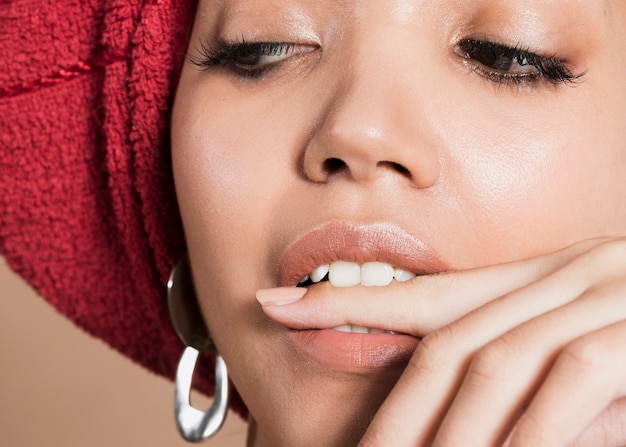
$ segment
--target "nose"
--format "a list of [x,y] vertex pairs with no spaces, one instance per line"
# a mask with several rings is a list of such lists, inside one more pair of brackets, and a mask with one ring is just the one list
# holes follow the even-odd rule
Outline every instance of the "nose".
[[378,45],[378,50],[370,45],[361,58],[356,51],[347,51],[348,54],[356,54],[349,64],[351,68],[338,77],[338,81],[326,96],[327,102],[319,125],[308,142],[303,159],[303,172],[312,182],[324,183],[339,179],[348,179],[359,183],[372,182],[390,175],[407,182],[417,188],[428,188],[437,182],[440,172],[437,138],[428,125],[428,99],[419,83],[419,62],[409,60],[406,51],[395,51],[392,45],[384,46]]

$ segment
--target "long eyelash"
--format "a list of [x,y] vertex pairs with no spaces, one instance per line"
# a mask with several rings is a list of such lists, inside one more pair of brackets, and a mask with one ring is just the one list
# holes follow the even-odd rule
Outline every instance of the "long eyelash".
[[502,84],[511,83],[521,84],[528,83],[535,83],[540,80],[544,80],[552,84],[564,84],[575,85],[587,72],[573,73],[564,61],[555,57],[543,56],[518,46],[511,47],[486,40],[478,40],[468,39],[458,43],[462,48],[463,55],[468,61],[472,59],[471,54],[466,50],[469,46],[473,51],[480,50],[491,51],[508,57],[523,65],[528,65],[537,69],[538,73],[532,74],[519,74],[500,72],[485,67],[480,64],[474,63],[472,68],[485,78]]
[[214,47],[209,43],[201,43],[200,47],[197,51],[197,55],[187,55],[188,61],[206,72],[221,66],[226,66],[241,76],[248,77],[258,77],[273,66],[271,65],[254,68],[244,68],[236,64],[236,57],[254,53],[264,56],[277,56],[282,54],[290,49],[292,45],[290,44],[275,42],[258,42],[248,43],[243,39],[239,42],[221,45],[218,47]]

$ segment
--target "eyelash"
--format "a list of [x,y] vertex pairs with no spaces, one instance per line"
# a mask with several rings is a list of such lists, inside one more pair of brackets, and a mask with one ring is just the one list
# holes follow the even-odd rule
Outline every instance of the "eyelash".
[[[544,56],[524,49],[519,46],[511,47],[486,40],[465,39],[458,42],[456,50],[467,62],[476,73],[493,82],[506,85],[510,84],[521,85],[528,84],[533,85],[543,81],[554,85],[561,84],[575,85],[587,72],[573,73],[565,61],[554,57]],[[491,58],[492,65],[496,64],[499,57],[502,63],[517,64],[521,67],[530,67],[534,71],[523,73],[503,70],[489,66],[485,58]]]
[[[473,71],[490,81],[500,85],[535,85],[543,81],[554,85],[561,84],[573,85],[584,76],[585,72],[575,74],[564,61],[554,57],[543,56],[518,46],[512,47],[486,40],[464,39],[457,43],[455,50],[467,63]],[[223,67],[242,78],[259,78],[282,63],[284,59],[260,65],[242,63],[241,59],[289,55],[290,51],[294,52],[295,44],[278,42],[247,42],[243,39],[239,42],[221,45],[215,48],[208,44],[202,44],[196,56],[188,56],[189,61],[201,69],[207,71]],[[533,72],[516,72],[503,70],[487,65],[491,61],[494,66],[498,60],[502,62],[532,68]]]
[[229,44],[225,44],[217,48],[213,48],[210,44],[202,44],[198,52],[199,56],[187,56],[192,64],[206,71],[209,71],[223,66],[237,75],[243,78],[258,78],[282,62],[283,61],[279,61],[258,66],[242,64],[238,59],[252,56],[256,58],[270,56],[281,56],[291,51],[295,48],[295,44],[276,42],[255,42],[249,43],[242,39],[242,41]]

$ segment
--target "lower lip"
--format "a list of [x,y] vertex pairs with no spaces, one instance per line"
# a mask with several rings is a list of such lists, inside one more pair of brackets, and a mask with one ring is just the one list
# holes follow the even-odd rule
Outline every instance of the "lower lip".
[[376,334],[349,333],[336,331],[329,329],[319,330],[291,330],[289,334],[297,349],[304,355],[325,367],[344,372],[363,373],[404,368],[419,343],[419,339],[408,335],[380,333]]

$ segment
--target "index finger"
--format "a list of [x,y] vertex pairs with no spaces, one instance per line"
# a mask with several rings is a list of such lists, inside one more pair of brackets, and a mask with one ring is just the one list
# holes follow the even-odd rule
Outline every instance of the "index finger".
[[421,276],[404,283],[395,282],[383,287],[356,286],[347,288],[336,288],[327,283],[320,283],[310,288],[301,300],[285,303],[279,289],[259,290],[256,295],[267,315],[275,321],[293,329],[332,328],[349,324],[404,333],[420,337],[447,325],[489,302],[528,284],[537,281],[563,266],[582,253],[599,244],[603,240],[592,240],[576,244],[556,252],[531,259],[469,270],[457,271]]

